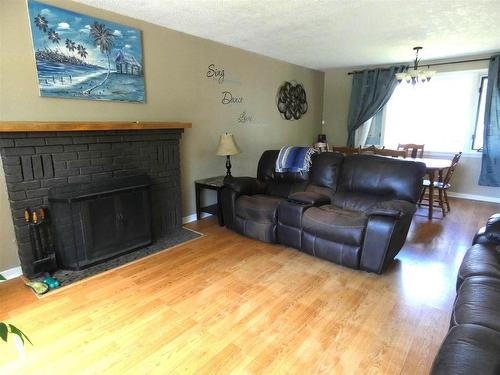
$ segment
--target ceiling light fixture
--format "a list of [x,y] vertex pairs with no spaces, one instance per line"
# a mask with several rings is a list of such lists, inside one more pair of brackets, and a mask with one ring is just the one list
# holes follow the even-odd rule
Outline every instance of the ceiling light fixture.
[[403,73],[395,73],[396,79],[400,84],[403,80],[414,85],[420,82],[420,83],[429,82],[431,78],[436,72],[429,70],[421,70],[418,65],[420,61],[418,55],[419,51],[424,48],[419,46],[412,49],[417,52],[415,52],[415,58],[414,62],[413,69]]

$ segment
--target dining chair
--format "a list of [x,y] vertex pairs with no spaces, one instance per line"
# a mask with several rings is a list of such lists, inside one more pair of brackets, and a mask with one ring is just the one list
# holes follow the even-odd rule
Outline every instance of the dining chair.
[[[421,195],[419,201],[419,205],[427,206],[431,204],[435,207],[441,208],[443,216],[444,218],[447,212],[450,212],[450,206],[447,191],[451,186],[450,182],[453,175],[455,171],[462,154],[462,152],[458,152],[453,158],[450,167],[449,167],[443,180],[434,182],[434,188],[438,190],[437,201],[433,199],[433,202],[429,202],[429,197],[426,198],[426,194],[427,190],[430,185],[430,180],[423,180],[423,187]],[[428,202],[426,205],[421,202],[426,199]],[[433,204],[437,202],[437,206]],[[446,206],[446,212],[445,210],[445,204]]]
[[326,142],[316,142],[313,146],[313,148],[319,152],[319,153],[328,152],[330,151],[330,147],[328,143]]
[[374,145],[372,145],[364,148],[360,147],[360,153],[368,153],[372,154],[377,150],[386,148],[384,147],[386,146],[382,146],[379,148]]
[[423,158],[423,156],[424,148],[425,144],[414,144],[411,143],[407,144],[398,144],[398,150],[404,150],[407,154],[408,157],[415,158]]
[[373,153],[376,155],[392,157],[397,158],[399,157],[406,158],[407,154],[406,151],[402,150],[397,150],[387,149],[383,148],[385,149],[375,149]]
[[332,146],[331,148],[333,152],[337,152],[348,155],[353,154],[359,154],[360,152],[360,148],[358,147],[352,147],[336,146]]

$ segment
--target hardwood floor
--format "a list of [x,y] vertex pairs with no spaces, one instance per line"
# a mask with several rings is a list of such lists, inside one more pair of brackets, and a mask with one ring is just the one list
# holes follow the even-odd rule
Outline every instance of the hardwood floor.
[[0,343],[0,374],[229,374],[318,374],[427,374],[435,354],[448,328],[451,307],[455,296],[456,271],[473,235],[492,213],[500,212],[500,205],[453,199],[451,214],[442,220],[427,221],[424,209],[415,218],[408,241],[389,270],[383,275],[375,275],[338,266],[279,245],[269,245],[246,238],[218,226],[214,219],[206,219],[188,226],[208,235],[171,250],[89,280],[43,299],[38,299],[17,279],[0,284],[1,319],[22,327],[35,345],[26,345],[26,360],[18,360],[13,344]]

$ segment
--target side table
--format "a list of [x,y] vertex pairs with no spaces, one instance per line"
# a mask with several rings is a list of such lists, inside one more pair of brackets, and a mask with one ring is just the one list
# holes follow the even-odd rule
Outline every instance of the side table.
[[[218,222],[220,226],[224,226],[224,222],[222,212],[221,191],[224,184],[224,176],[218,176],[209,178],[197,180],[195,182],[196,208],[197,221],[201,219],[201,213],[204,212],[209,213],[218,217]],[[217,192],[217,202],[218,203],[203,207],[201,205],[201,192],[203,189],[214,190]]]

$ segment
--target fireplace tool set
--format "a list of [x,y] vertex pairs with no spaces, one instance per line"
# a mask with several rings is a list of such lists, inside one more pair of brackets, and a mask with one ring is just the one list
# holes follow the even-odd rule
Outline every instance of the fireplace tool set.
[[[50,230],[49,218],[47,216],[46,208],[42,207],[37,210],[31,210],[26,207],[24,214],[24,219],[28,226],[30,239],[33,253],[33,257],[34,273],[37,274],[49,273],[55,271],[57,268],[54,247]],[[46,280],[55,287],[58,287],[57,283],[52,282],[52,280]]]

